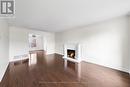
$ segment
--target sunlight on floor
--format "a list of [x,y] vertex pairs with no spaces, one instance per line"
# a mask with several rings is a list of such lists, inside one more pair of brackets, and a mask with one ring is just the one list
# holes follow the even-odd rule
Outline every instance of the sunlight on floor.
[[36,53],[34,54],[30,54],[29,63],[29,65],[33,65],[37,64],[37,54]]

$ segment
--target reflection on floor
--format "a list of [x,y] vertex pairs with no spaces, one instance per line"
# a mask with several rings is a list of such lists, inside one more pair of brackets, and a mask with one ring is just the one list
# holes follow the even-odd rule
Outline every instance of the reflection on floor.
[[63,60],[62,57],[62,56],[56,54],[47,56],[42,53],[33,53],[32,55],[31,53],[31,58],[29,61],[25,61],[21,63],[10,63],[10,64],[4,77],[4,78],[1,83],[0,87],[130,87],[130,76],[126,73],[103,67],[93,64],[85,62],[77,63],[68,62]]

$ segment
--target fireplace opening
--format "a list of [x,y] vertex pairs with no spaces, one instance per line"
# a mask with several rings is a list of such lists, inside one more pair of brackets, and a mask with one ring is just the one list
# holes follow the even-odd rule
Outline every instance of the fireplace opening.
[[75,50],[67,49],[67,55],[70,59],[71,58],[75,59]]

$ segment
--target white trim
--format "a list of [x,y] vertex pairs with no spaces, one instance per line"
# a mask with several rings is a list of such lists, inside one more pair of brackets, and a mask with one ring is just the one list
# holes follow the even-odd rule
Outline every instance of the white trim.
[[28,58],[24,58],[20,59],[16,59],[10,60],[10,62],[14,62],[23,60],[30,59]]
[[[24,54],[24,55],[20,55],[19,58],[15,59],[16,58],[12,58],[10,61],[9,59],[9,62],[13,62],[22,60],[29,59],[30,54],[29,56],[29,54]],[[24,57],[23,56],[25,55],[28,55]]]
[[68,57],[66,58],[63,57],[64,61],[65,60],[71,61],[76,63],[80,63],[81,61],[74,59]]
[[130,74],[129,71],[123,68],[115,68],[107,65],[96,63],[97,62],[88,61],[84,59],[82,61],[94,64],[104,67],[109,68],[120,71],[125,72]]

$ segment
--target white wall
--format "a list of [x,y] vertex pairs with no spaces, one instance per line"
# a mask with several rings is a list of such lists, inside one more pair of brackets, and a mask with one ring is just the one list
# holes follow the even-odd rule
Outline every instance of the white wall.
[[11,28],[10,26],[10,35],[9,50],[9,55],[10,61],[14,61],[13,57],[16,56],[27,54],[28,54],[29,48],[29,40],[28,35],[31,34],[35,34],[43,36],[43,40],[44,44],[43,42],[44,47],[43,49],[47,51],[47,54],[51,54],[55,52],[55,34],[53,33],[45,32],[41,31],[31,30],[26,28],[16,27],[12,26]]
[[5,20],[0,19],[0,82],[2,80],[2,76],[3,77],[8,65],[9,61],[8,62],[9,55],[8,57],[9,51],[9,47],[8,42],[9,44],[9,39],[8,35],[9,33],[8,26]]
[[86,26],[80,27],[78,27],[74,29],[62,32],[57,33],[55,34],[56,42],[56,52],[62,54],[63,54],[63,44],[66,43],[80,43],[81,45],[81,51],[82,60],[93,63],[105,66],[116,69],[128,72],[129,70],[129,64],[130,62],[127,60],[129,60],[128,43],[128,18],[127,16],[123,16],[123,17],[114,18],[110,20],[105,21],[98,23]]

